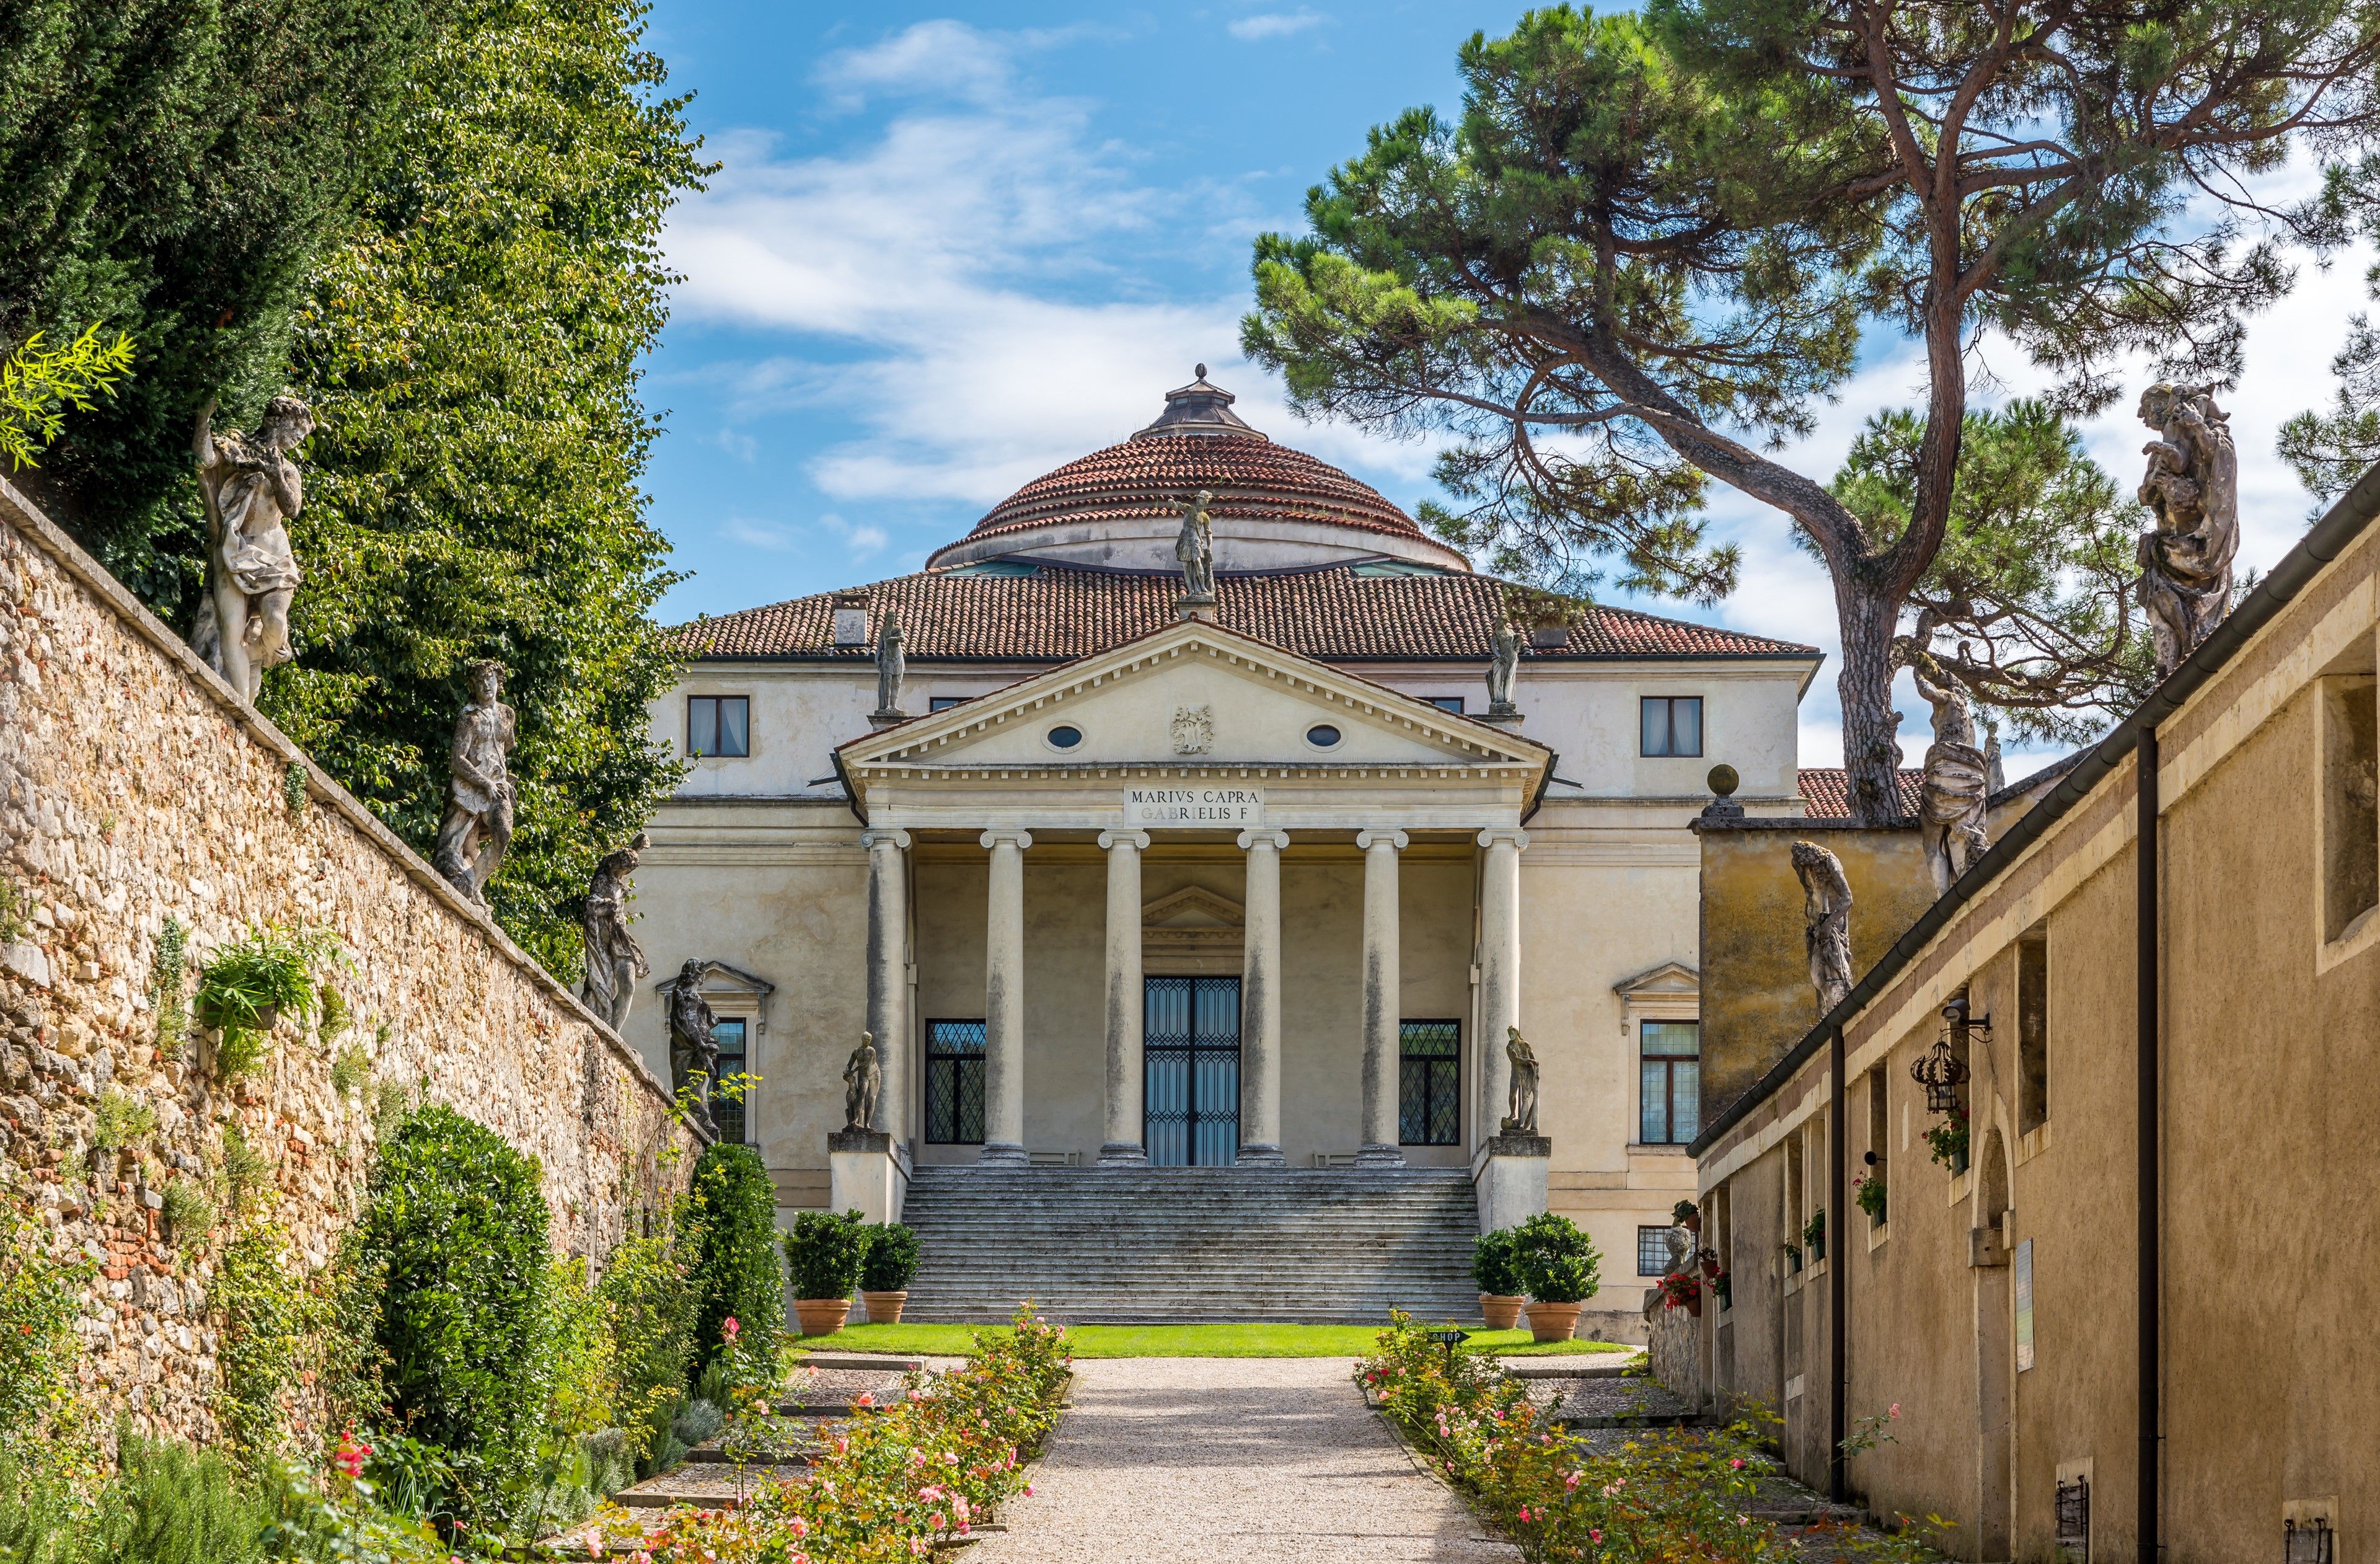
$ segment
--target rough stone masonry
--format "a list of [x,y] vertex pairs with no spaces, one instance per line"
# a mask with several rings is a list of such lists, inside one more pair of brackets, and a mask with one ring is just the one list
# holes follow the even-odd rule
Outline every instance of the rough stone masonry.
[[[211,1251],[171,1242],[159,1213],[173,1180],[214,1178],[231,1124],[273,1162],[273,1212],[310,1267],[325,1264],[359,1205],[373,1150],[372,1089],[333,1090],[334,1049],[361,1044],[372,1079],[455,1108],[540,1159],[557,1252],[602,1258],[638,1215],[681,1187],[698,1143],[673,1112],[670,1093],[623,1041],[249,706],[15,490],[0,480],[0,867],[18,927],[0,953],[0,1182],[64,1243],[99,1264],[81,1320],[83,1390],[99,1413],[128,1412],[139,1429],[204,1438],[212,1434],[218,1316],[210,1311]],[[331,975],[350,1016],[334,1047],[290,1017],[280,1020],[261,1070],[227,1087],[201,1067],[209,1049],[196,1023],[179,1049],[161,1049],[152,966],[168,916],[188,927],[191,982],[210,952],[268,924],[334,931],[354,964]],[[94,1146],[96,1107],[111,1087],[154,1112],[156,1130],[116,1154]],[[298,808],[291,764],[301,766],[305,797]]]

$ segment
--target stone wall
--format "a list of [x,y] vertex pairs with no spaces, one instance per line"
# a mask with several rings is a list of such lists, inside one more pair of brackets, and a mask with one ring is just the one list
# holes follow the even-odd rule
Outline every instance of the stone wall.
[[[0,481],[0,867],[17,924],[0,964],[0,1167],[10,1198],[100,1266],[81,1320],[83,1394],[101,1415],[125,1410],[140,1427],[202,1437],[211,1433],[217,1318],[208,1308],[213,1248],[168,1232],[159,1212],[173,1180],[214,1180],[231,1124],[274,1161],[271,1213],[310,1267],[323,1265],[358,1206],[374,1146],[373,1101],[395,1095],[452,1105],[540,1160],[557,1252],[602,1258],[638,1214],[681,1185],[698,1144],[673,1114],[667,1085],[555,980],[226,685],[15,490]],[[162,1050],[152,986],[156,940],[169,915],[189,928],[191,983],[209,952],[267,924],[332,930],[353,963],[332,976],[351,1018],[335,1041],[285,1016],[261,1070],[228,1089],[206,1070],[210,1041],[196,1026],[179,1050]],[[152,1109],[157,1129],[118,1156],[94,1149],[95,1108],[111,1088]],[[332,1087],[333,1058],[358,1044],[370,1058],[370,1082],[342,1095]],[[303,780],[304,804],[290,807],[293,764]]]
[[[1642,1311],[1651,1376],[1691,1409],[1703,1410],[1709,1396],[1704,1371],[1704,1318],[1683,1307],[1671,1308],[1662,1300],[1658,1288],[1646,1288]],[[1717,1309],[1716,1300],[1706,1295],[1702,1307],[1707,1312]]]

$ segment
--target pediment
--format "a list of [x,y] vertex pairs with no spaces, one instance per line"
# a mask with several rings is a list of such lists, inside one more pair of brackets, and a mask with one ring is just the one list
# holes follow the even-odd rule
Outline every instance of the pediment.
[[1614,992],[1629,998],[1696,997],[1699,993],[1699,976],[1697,968],[1671,960],[1614,984]]
[[1245,928],[1245,910],[1241,903],[1202,887],[1189,886],[1147,903],[1142,911],[1143,932],[1187,933],[1215,930],[1227,931],[1236,938]]

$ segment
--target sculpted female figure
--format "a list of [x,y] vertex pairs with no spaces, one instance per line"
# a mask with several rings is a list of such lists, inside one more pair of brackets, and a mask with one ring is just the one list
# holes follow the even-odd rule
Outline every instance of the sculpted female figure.
[[290,454],[316,427],[309,408],[295,397],[278,396],[270,401],[254,437],[212,431],[212,401],[200,412],[194,433],[194,450],[209,528],[208,592],[192,630],[192,648],[249,702],[258,699],[263,670],[289,660],[288,610],[300,576],[285,527],[302,509],[302,480]]
[[627,893],[629,880],[650,839],[640,831],[627,846],[605,856],[593,878],[582,912],[585,971],[581,998],[617,1032],[625,1034],[625,1024],[634,1000],[636,981],[650,973],[646,959],[628,929]]

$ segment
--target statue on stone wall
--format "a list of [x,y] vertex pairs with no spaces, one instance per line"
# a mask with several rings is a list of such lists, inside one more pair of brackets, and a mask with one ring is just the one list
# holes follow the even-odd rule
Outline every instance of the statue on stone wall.
[[2165,676],[2197,647],[2229,611],[2233,564],[2238,545],[2238,456],[2226,415],[2216,406],[2209,387],[2186,387],[2160,382],[2143,393],[2138,416],[2160,435],[2143,448],[2148,462],[2138,497],[2155,515],[2155,526],[2139,538],[2140,597],[2152,634],[2157,673]]
[[1989,846],[1985,824],[1991,762],[1979,745],[1966,693],[1946,675],[1927,649],[1913,646],[1907,654],[1919,694],[1932,705],[1934,738],[1925,756],[1920,810],[1923,845],[1938,896]]
[[705,964],[701,960],[688,959],[671,988],[668,1018],[674,1090],[684,1092],[694,1085],[698,1073],[701,1085],[692,1092],[694,1115],[706,1129],[717,1133],[710,1104],[718,1072],[720,1051],[714,1034],[717,1017],[699,989]]
[[888,608],[882,618],[875,653],[879,704],[874,717],[879,720],[898,721],[907,716],[899,704],[905,671],[905,636],[897,610]]
[[863,1033],[861,1043],[853,1052],[842,1075],[846,1086],[846,1131],[871,1129],[882,1085],[881,1065],[870,1033]]
[[208,527],[207,591],[193,625],[192,649],[251,704],[258,698],[264,670],[290,660],[289,607],[301,576],[285,527],[302,509],[302,479],[290,453],[314,430],[314,421],[307,405],[292,396],[272,398],[253,437],[211,430],[215,403],[211,400],[198,417],[193,443]]
[[1517,711],[1514,692],[1521,645],[1520,635],[1507,617],[1499,621],[1492,638],[1492,659],[1487,680],[1490,715],[1505,715]]
[[628,929],[627,886],[649,838],[640,831],[628,845],[602,858],[591,882],[582,913],[585,973],[581,998],[618,1033],[625,1035],[625,1022],[635,997],[636,982],[650,972],[645,957]]
[[1210,491],[1201,489],[1183,508],[1184,520],[1174,549],[1184,575],[1183,602],[1195,604],[1213,604],[1216,600],[1212,536],[1208,508],[1213,497]]
[[498,870],[513,832],[516,794],[508,774],[507,756],[516,741],[517,724],[515,710],[501,700],[504,671],[501,663],[484,661],[470,665],[470,697],[457,722],[450,753],[449,799],[433,852],[433,866],[469,900],[484,903],[483,888]]
[[1501,1134],[1519,1135],[1537,1134],[1539,1065],[1517,1025],[1509,1028],[1506,1048],[1510,1068],[1509,1111],[1501,1125]]
[[1809,969],[1821,1017],[1831,1012],[1852,987],[1850,920],[1853,898],[1840,859],[1830,851],[1808,841],[1794,842],[1791,849],[1791,865],[1805,891],[1805,939]]
[[1681,1200],[1673,1205],[1672,1224],[1663,1234],[1669,1258],[1668,1274],[1676,1274],[1688,1269],[1696,1254],[1701,1223],[1699,1209],[1690,1201]]

